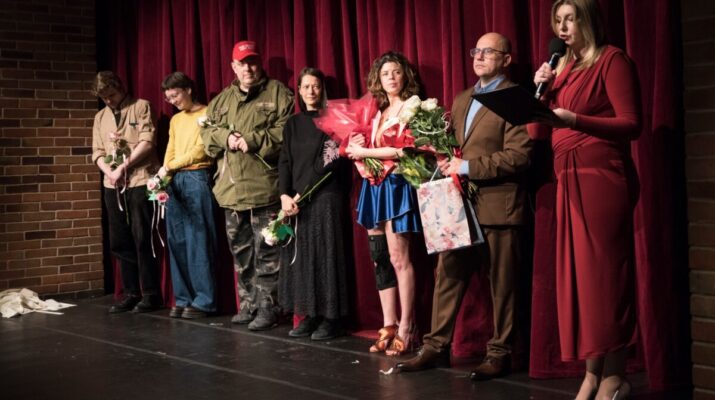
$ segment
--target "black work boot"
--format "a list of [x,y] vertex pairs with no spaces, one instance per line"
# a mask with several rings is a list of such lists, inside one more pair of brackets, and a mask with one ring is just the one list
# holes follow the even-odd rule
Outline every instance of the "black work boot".
[[289,331],[289,336],[297,338],[310,336],[316,329],[319,321],[318,318],[314,317],[306,316],[299,324],[296,328]]
[[252,331],[258,331],[267,330],[277,326],[278,321],[278,317],[277,313],[274,308],[273,304],[267,301],[262,301],[259,306],[256,317],[253,320],[248,326],[248,329]]
[[130,311],[142,300],[141,296],[137,295],[126,295],[121,301],[113,305],[109,309],[109,313],[121,313]]
[[231,319],[231,323],[236,324],[243,325],[248,324],[254,320],[255,316],[255,312],[250,311],[250,307],[244,307],[240,309],[238,314],[234,315]]
[[154,311],[159,309],[163,307],[163,302],[159,295],[148,295],[144,296],[140,302],[138,302],[132,310],[133,313],[142,313]]
[[327,340],[335,338],[341,335],[341,331],[339,325],[338,319],[329,319],[325,318],[318,327],[311,335],[311,339],[316,341],[323,340]]

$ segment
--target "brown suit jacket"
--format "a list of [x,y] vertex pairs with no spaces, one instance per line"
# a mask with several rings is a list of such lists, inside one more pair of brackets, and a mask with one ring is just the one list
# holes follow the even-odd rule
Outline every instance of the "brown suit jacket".
[[[524,126],[513,126],[484,106],[476,114],[470,127],[465,127],[467,114],[474,88],[470,88],[457,95],[452,106],[452,122],[457,140],[462,148],[463,158],[469,165],[469,178],[477,184],[478,188],[476,207],[479,223],[485,225],[516,225],[524,223],[524,211],[526,203],[526,191],[522,184],[525,177],[524,172],[530,165],[530,155],[533,145]],[[513,83],[506,79],[499,84],[498,89],[513,86]],[[469,134],[465,142],[465,129],[469,129]]]

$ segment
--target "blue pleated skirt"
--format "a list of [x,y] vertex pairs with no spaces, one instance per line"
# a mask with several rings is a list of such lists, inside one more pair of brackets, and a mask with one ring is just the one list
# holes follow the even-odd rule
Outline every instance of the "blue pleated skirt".
[[363,183],[356,207],[358,223],[368,229],[375,229],[380,222],[391,220],[394,233],[415,232],[422,232],[419,214],[419,210],[415,191],[400,174],[389,174],[384,181],[377,185],[371,185],[367,179],[363,179]]

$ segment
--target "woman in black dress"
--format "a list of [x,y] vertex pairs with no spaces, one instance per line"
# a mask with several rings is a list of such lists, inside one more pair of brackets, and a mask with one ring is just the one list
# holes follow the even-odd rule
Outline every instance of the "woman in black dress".
[[[290,337],[310,337],[314,340],[328,340],[340,335],[339,319],[347,314],[348,309],[345,260],[343,246],[341,205],[342,197],[335,170],[340,162],[337,144],[315,126],[313,120],[326,102],[323,72],[313,68],[306,68],[301,71],[298,81],[301,112],[291,117],[286,123],[283,134],[284,140],[279,163],[279,185],[282,210],[293,219],[296,235],[291,243],[283,249],[279,288],[279,301],[283,308],[304,317],[299,326],[289,332]],[[307,199],[302,200],[299,209],[297,203],[301,195],[332,171],[333,171]]]

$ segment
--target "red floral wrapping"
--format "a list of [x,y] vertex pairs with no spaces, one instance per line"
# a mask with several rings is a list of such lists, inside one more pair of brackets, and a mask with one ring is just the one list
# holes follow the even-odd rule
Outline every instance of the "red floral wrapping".
[[350,137],[356,134],[362,134],[368,141],[372,128],[372,120],[378,111],[377,101],[369,94],[368,94],[357,100],[351,99],[345,99],[329,100],[326,108],[321,111],[320,117],[314,119],[315,125],[339,144],[345,144]]
[[397,148],[414,147],[414,142],[415,140],[411,133],[410,128],[405,128],[400,135],[401,124],[397,123],[383,131],[381,140],[380,147],[392,147]]
[[[371,147],[372,125],[373,120],[378,111],[377,100],[368,94],[357,100],[347,99],[330,100],[327,107],[321,113],[320,117],[314,119],[316,126],[337,142],[340,143],[340,155],[345,156],[345,148],[351,136],[356,135],[362,135],[365,139],[366,146]],[[382,147],[393,147],[397,148],[412,147],[414,140],[408,129],[400,134],[400,124],[396,124],[383,132],[380,142],[377,146]],[[372,174],[363,161],[358,160],[354,162],[357,169],[361,176],[369,180],[371,185],[378,185],[388,176],[397,165],[394,160],[379,160],[382,164],[382,173]]]

